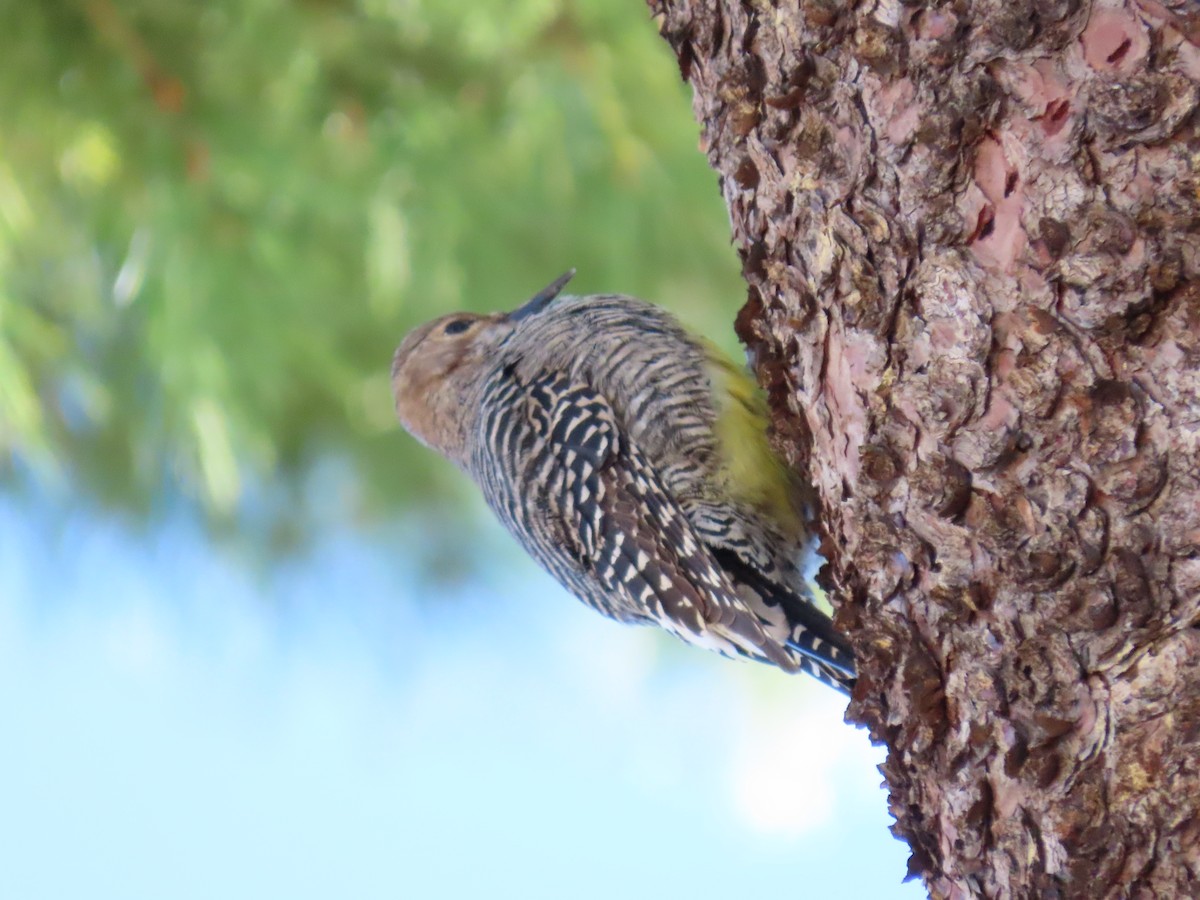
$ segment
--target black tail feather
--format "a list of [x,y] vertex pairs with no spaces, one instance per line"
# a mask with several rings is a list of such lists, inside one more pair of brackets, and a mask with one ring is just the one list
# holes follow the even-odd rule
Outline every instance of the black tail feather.
[[799,596],[785,587],[770,580],[741,560],[734,552],[724,549],[716,549],[715,555],[722,567],[736,583],[744,584],[760,596],[768,604],[782,608],[791,627],[792,635],[784,644],[801,657],[801,669],[826,684],[848,695],[852,692],[856,682],[856,671],[853,652],[847,642],[836,630],[831,619],[806,596]]

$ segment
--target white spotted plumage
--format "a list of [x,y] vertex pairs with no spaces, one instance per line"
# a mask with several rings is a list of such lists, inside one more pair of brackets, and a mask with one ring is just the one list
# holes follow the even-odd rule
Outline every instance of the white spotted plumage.
[[[815,605],[800,570],[807,537],[798,522],[783,522],[731,492],[716,430],[719,401],[704,349],[661,309],[624,296],[557,297],[546,292],[515,313],[476,318],[479,335],[466,334],[462,351],[472,362],[454,361],[416,397],[421,346],[430,329],[401,345],[394,368],[398,410],[410,431],[454,460],[478,482],[490,507],[533,557],[586,604],[619,621],[658,625],[692,644],[807,672],[844,691],[853,686],[853,656],[826,616]],[[433,396],[453,380],[451,399]]]

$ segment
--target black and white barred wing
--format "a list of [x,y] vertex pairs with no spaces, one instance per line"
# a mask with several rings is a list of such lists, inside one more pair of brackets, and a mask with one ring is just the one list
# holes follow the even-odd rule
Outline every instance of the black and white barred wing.
[[528,549],[560,581],[601,612],[622,621],[655,622],[690,643],[727,653],[767,659],[790,670],[795,668],[787,652],[767,636],[644,456],[623,432],[607,399],[592,389],[555,372],[523,386],[523,421],[506,425],[513,433],[505,440],[499,422],[493,430],[493,452],[504,454],[503,444],[516,442],[529,449],[520,467],[510,471],[517,483],[511,494],[524,499],[500,517],[519,535],[528,535]]

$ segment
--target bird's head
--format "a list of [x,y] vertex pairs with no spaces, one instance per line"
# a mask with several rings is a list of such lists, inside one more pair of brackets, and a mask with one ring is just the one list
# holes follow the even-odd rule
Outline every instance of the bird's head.
[[393,356],[391,379],[396,411],[403,427],[421,442],[462,466],[466,462],[465,434],[473,412],[463,405],[473,401],[472,391],[489,370],[503,344],[526,319],[541,312],[558,294],[573,274],[572,269],[513,312],[488,314],[456,313],[443,316],[417,327],[404,338]]

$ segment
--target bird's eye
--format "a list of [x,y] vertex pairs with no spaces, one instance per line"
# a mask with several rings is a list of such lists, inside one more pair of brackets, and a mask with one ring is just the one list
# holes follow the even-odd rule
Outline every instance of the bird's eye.
[[444,326],[443,333],[446,335],[456,335],[464,332],[471,326],[471,320],[467,319],[457,319],[451,321]]

